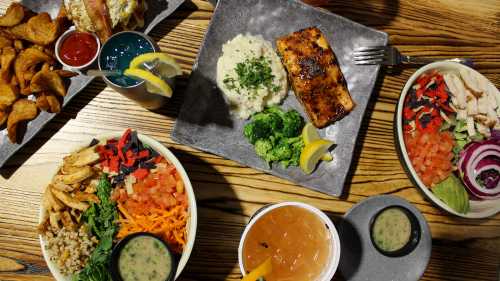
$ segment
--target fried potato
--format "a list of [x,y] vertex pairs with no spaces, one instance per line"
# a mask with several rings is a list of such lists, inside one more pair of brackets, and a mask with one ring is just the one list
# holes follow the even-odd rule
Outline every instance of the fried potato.
[[14,104],[18,97],[18,90],[16,87],[1,81],[0,82],[0,103],[4,109],[5,108],[8,107]]
[[36,99],[36,105],[40,110],[47,111],[50,109],[50,106],[47,99],[46,92],[35,93]]
[[84,202],[81,202],[75,199],[70,195],[68,193],[64,192],[54,189],[52,189],[54,196],[63,202],[66,206],[83,211],[85,211],[89,206],[90,205]]
[[24,49],[24,45],[22,41],[17,39],[15,39],[13,44],[14,48],[18,51],[20,51]]
[[9,114],[6,109],[2,109],[1,111],[0,109],[0,126],[1,126],[6,122],[8,118],[8,114]]
[[50,91],[62,97],[66,96],[66,90],[62,79],[56,72],[52,71],[41,70],[34,75],[31,81],[30,87],[33,92]]
[[5,14],[2,16],[0,16],[0,26],[5,27],[11,27],[16,25],[20,23],[24,19],[25,13],[25,7],[19,3],[13,2],[7,9]]
[[24,77],[24,73],[28,71],[29,68],[33,69],[39,64],[44,62],[48,62],[49,64],[53,64],[54,60],[49,56],[42,51],[35,48],[29,48],[19,53],[14,63],[14,71],[21,89],[27,88],[28,86]]
[[25,23],[20,24],[15,26],[10,29],[11,34],[13,35],[18,39],[22,39],[31,42],[35,44],[44,45],[48,45],[54,42],[59,34],[59,27],[57,23],[51,19],[49,13],[39,13],[39,14],[31,18]]
[[78,183],[94,175],[94,173],[93,169],[89,166],[85,166],[80,168],[77,172],[67,175],[60,175],[63,183],[67,184],[71,184]]
[[52,184],[52,188],[61,191],[66,192],[70,192],[74,190],[74,187],[70,185],[64,183],[63,180],[62,175],[58,175],[54,177],[54,180]]
[[71,216],[70,214],[67,210],[61,213],[61,219],[63,226],[69,229],[75,230],[76,229],[76,225],[73,221]]
[[2,53],[0,57],[0,79],[8,83],[10,81],[11,77],[11,68],[12,64],[16,57],[16,50],[12,47],[5,47],[3,48],[2,49]]
[[0,48],[8,47],[12,46],[12,40],[4,36],[0,36]]
[[34,119],[37,116],[38,112],[35,102],[25,99],[19,99],[13,104],[11,112],[8,117],[7,124],[8,137],[12,143],[17,143],[17,132],[18,124],[23,121],[26,121]]
[[70,78],[78,75],[78,73],[76,72],[71,71],[62,69],[58,69],[53,71],[58,74],[61,78]]
[[64,208],[64,205],[57,199],[53,196],[51,189],[52,189],[52,185],[48,185],[50,186],[47,186],[42,197],[42,203],[43,207],[47,210],[51,210],[58,211]]
[[49,112],[54,113],[59,113],[61,110],[61,105],[59,100],[55,95],[51,94],[50,94],[46,96],[49,106]]
[[95,150],[96,146],[92,146],[85,149],[77,153],[77,159],[73,162],[73,166],[78,167],[86,166],[87,165],[91,165],[95,163],[99,160],[99,155]]
[[77,192],[74,194],[74,198],[80,201],[93,202],[97,204],[101,203],[100,202],[99,198],[94,194],[87,193],[83,192]]
[[59,212],[49,212],[49,220],[51,227],[55,228],[56,229],[60,229],[59,222],[61,219],[61,213]]

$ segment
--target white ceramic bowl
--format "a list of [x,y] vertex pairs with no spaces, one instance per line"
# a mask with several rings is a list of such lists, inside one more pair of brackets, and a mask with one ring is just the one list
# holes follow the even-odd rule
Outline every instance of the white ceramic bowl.
[[[170,150],[160,143],[152,138],[138,133],[138,137],[143,143],[148,145],[172,163],[177,169],[183,181],[188,198],[188,211],[189,217],[187,223],[187,242],[184,249],[178,264],[175,279],[177,279],[183,270],[187,263],[194,245],[197,227],[197,207],[195,197],[191,183],[185,170],[179,161]],[[51,273],[57,281],[71,281],[71,276],[66,276],[61,274],[58,267],[54,262],[50,261],[49,254],[45,247],[47,243],[41,234],[39,237],[43,255]],[[123,132],[117,132],[97,136],[95,139],[102,140],[121,137]],[[90,143],[91,139],[87,140],[89,141],[75,147],[74,151]],[[42,215],[45,211],[41,205],[39,217],[39,223],[42,219]]]
[[83,65],[79,66],[72,66],[65,63],[61,58],[59,53],[62,42],[70,35],[73,33],[78,32],[75,28],[74,26],[70,28],[60,36],[56,42],[55,49],[55,54],[58,61],[66,68],[74,70],[80,70],[84,69],[88,67],[94,63],[98,57],[101,45],[100,41],[96,34],[92,33],[88,33],[90,34],[94,37],[97,43],[97,48],[96,53],[92,59],[87,63]]
[[445,61],[439,61],[424,66],[417,70],[407,81],[401,93],[397,106],[395,121],[395,130],[397,145],[397,147],[401,161],[410,178],[419,188],[433,203],[449,213],[466,218],[483,218],[492,216],[499,212],[500,212],[500,200],[486,200],[482,201],[470,200],[470,210],[467,214],[458,213],[434,195],[430,189],[422,182],[412,165],[407,152],[403,136],[403,111],[405,98],[409,90],[420,75],[432,70],[437,70],[443,72],[455,71],[457,72],[461,69],[467,69],[471,70],[477,74],[483,76],[479,72],[467,66],[455,62]]
[[238,257],[240,270],[243,275],[247,275],[243,263],[243,246],[248,233],[256,221],[266,214],[275,209],[286,206],[295,206],[303,208],[317,215],[319,219],[323,221],[330,231],[331,239],[331,257],[329,258],[329,262],[320,278],[316,281],[330,281],[333,277],[338,267],[340,259],[340,251],[341,247],[338,233],[334,225],[327,215],[320,210],[308,204],[297,202],[284,202],[266,206],[259,210],[251,219],[244,231],[240,240],[238,251]]

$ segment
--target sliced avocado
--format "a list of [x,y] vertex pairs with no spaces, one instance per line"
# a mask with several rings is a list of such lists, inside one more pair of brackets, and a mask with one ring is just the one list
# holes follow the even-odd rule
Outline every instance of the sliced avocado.
[[445,203],[451,208],[459,213],[465,214],[470,210],[469,199],[467,192],[464,186],[460,180],[455,175],[451,174],[450,176],[443,181],[437,184],[432,188],[432,192],[441,200]]

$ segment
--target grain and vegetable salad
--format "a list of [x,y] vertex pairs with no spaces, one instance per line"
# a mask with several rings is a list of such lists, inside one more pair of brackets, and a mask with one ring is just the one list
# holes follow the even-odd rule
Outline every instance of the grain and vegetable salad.
[[153,149],[139,140],[136,132],[129,129],[119,139],[93,140],[88,146],[77,151],[64,158],[62,165],[43,194],[43,218],[38,228],[40,233],[45,241],[50,260],[53,261],[63,275],[71,276],[75,281],[111,280],[109,269],[112,248],[121,239],[130,234],[138,232],[148,232],[156,235],[166,242],[170,249],[180,255],[186,243],[186,226],[188,218],[188,202],[183,180],[174,165]]
[[426,186],[441,200],[458,213],[466,214],[470,209],[470,201],[493,200],[500,200],[500,92],[484,77],[471,70],[463,69],[456,72],[440,72],[435,70],[425,73],[418,77],[405,98],[403,113],[404,140],[411,163],[422,183]]

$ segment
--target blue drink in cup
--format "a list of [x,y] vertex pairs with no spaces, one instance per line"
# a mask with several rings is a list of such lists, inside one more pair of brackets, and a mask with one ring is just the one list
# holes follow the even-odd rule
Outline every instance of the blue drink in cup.
[[[151,38],[142,33],[133,31],[123,31],[114,35],[107,40],[101,48],[98,60],[99,69],[104,70],[119,70],[123,73],[129,66],[130,62],[139,55],[158,51],[158,48]],[[149,92],[146,87],[144,81],[138,80],[122,75],[102,77],[106,84],[118,92],[148,109],[158,109],[165,103],[167,97],[157,94]]]

